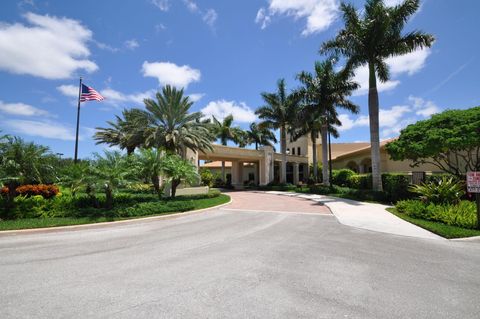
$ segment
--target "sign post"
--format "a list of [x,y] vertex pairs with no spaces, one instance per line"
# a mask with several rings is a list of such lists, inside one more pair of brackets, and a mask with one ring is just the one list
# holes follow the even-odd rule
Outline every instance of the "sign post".
[[475,193],[476,198],[477,212],[477,229],[480,229],[480,172],[467,172],[467,191],[470,193]]

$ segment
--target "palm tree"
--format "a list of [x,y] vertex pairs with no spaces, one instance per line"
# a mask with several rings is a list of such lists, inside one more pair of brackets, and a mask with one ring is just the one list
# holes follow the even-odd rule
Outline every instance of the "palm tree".
[[107,123],[110,127],[106,128],[96,127],[97,131],[94,136],[94,139],[97,140],[97,144],[103,143],[112,146],[118,146],[121,150],[126,149],[128,155],[130,155],[134,152],[136,148],[140,147],[144,144],[145,138],[144,139],[145,129],[149,124],[149,118],[144,110],[136,109],[124,109],[122,112],[123,118],[119,116],[116,116],[116,121],[107,121]]
[[170,154],[163,158],[160,166],[161,170],[168,178],[171,185],[171,198],[175,198],[176,194],[177,187],[183,182],[190,184],[196,183],[201,179],[196,168],[192,163],[183,159],[179,156],[174,154]]
[[276,129],[280,129],[280,139],[282,158],[281,183],[286,183],[286,165],[287,161],[286,157],[287,153],[286,147],[287,131],[288,127],[294,123],[301,98],[301,95],[295,93],[287,94],[285,80],[281,78],[277,83],[277,92],[273,93],[262,92],[261,95],[266,105],[259,108],[255,112],[262,121],[259,125],[263,128]]
[[193,104],[190,100],[188,96],[184,96],[184,92],[168,85],[156,94],[157,101],[150,99],[145,99],[144,102],[146,106],[149,124],[145,130],[145,146],[159,149],[163,149],[170,153],[180,154],[185,159],[187,148],[195,152],[212,150],[211,142],[213,137],[209,129],[208,123],[201,120],[203,116],[201,112],[197,112],[189,113],[190,109]]
[[108,210],[113,208],[114,199],[113,195],[120,185],[121,186],[128,182],[128,177],[131,173],[131,168],[124,157],[117,151],[105,151],[103,157],[98,154],[95,154],[95,160],[93,166],[93,173],[96,178],[98,184],[102,186],[106,196],[105,208]]
[[155,191],[159,196],[161,195],[160,190],[160,182],[159,178],[161,170],[161,163],[162,153],[157,149],[149,148],[151,149],[141,149],[136,157],[136,161],[138,164],[137,169],[140,175],[151,181]]
[[245,142],[247,145],[251,144],[255,144],[255,148],[257,151],[259,146],[269,146],[274,147],[274,143],[278,143],[275,135],[270,129],[260,126],[256,123],[251,123],[248,130],[245,133],[246,137]]
[[7,198],[5,202],[5,217],[9,219],[11,210],[14,206],[14,199],[17,195],[16,188],[21,185],[28,184],[35,184],[52,182],[56,181],[57,177],[55,168],[52,164],[54,155],[50,153],[49,147],[36,144],[32,142],[26,142],[22,139],[18,137],[8,137],[5,143],[0,143],[0,183],[5,185],[8,189]]
[[380,159],[379,120],[379,102],[377,86],[377,76],[382,83],[390,79],[389,68],[385,61],[388,57],[404,55],[420,48],[430,47],[434,41],[434,36],[418,31],[412,31],[406,34],[401,34],[410,17],[418,11],[420,4],[420,0],[406,0],[394,7],[387,7],[383,0],[366,0],[364,13],[360,16],[354,5],[342,3],[341,7],[345,26],[334,39],[322,44],[321,53],[332,52],[343,55],[348,59],[346,68],[353,68],[368,64],[369,74],[369,94],[368,99],[369,111],[373,188],[377,190],[382,190]]
[[[232,115],[228,115],[220,122],[216,117],[212,116],[213,122],[211,127],[214,135],[218,139],[219,139],[221,144],[227,146],[228,141],[232,141],[238,144],[243,144],[243,131],[238,127],[232,127],[234,119]],[[225,161],[222,161],[222,180],[225,181]]]
[[358,88],[358,84],[352,81],[353,74],[350,70],[346,69],[335,71],[336,58],[330,58],[322,62],[316,62],[314,74],[307,72],[302,72],[298,75],[298,79],[304,86],[298,91],[304,98],[304,104],[299,116],[301,133],[310,133],[313,149],[313,159],[314,179],[318,179],[316,151],[316,139],[319,132],[321,136],[322,146],[322,168],[323,184],[330,185],[328,170],[328,130],[332,131],[331,125],[339,123],[337,116],[337,107],[345,109],[353,113],[358,113],[358,106],[353,103],[347,98],[352,92]]

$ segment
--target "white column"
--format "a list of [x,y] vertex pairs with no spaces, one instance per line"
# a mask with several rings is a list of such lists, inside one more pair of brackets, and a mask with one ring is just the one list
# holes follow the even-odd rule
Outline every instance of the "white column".
[[280,163],[279,168],[280,168],[279,173],[280,182],[283,181],[287,182],[286,181],[287,179],[287,175],[283,176],[284,172],[286,175],[286,167],[284,167],[288,164],[282,161],[278,162]]
[[243,188],[243,164],[245,163],[238,161],[232,161],[231,175],[232,179],[232,186],[235,188],[239,189]]
[[293,184],[296,185],[299,183],[299,163],[293,163]]

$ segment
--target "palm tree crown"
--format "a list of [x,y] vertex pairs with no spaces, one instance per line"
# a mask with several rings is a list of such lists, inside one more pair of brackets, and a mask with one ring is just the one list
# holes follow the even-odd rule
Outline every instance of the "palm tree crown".
[[[336,58],[330,58],[322,62],[316,62],[314,74],[304,71],[299,74],[298,78],[303,85],[299,90],[299,94],[303,96],[304,102],[298,117],[299,122],[296,126],[296,132],[295,137],[310,133],[313,147],[316,148],[316,139],[319,133],[321,133],[322,141],[322,156],[323,180],[324,184],[329,184],[327,169],[328,162],[327,139],[327,134],[329,130],[334,136],[338,134],[332,125],[342,125],[338,118],[337,107],[345,109],[353,113],[358,113],[358,106],[351,102],[348,97],[352,92],[358,88],[358,84],[352,81],[353,73],[348,69],[343,69],[337,72],[335,70]],[[313,155],[314,177],[317,179],[316,149],[313,149]]]
[[96,127],[97,131],[94,136],[94,139],[97,140],[97,144],[103,143],[112,146],[117,146],[126,150],[128,155],[132,154],[136,148],[141,147],[144,143],[145,128],[149,125],[149,118],[144,110],[137,109],[124,109],[122,112],[123,118],[119,116],[116,116],[116,121],[107,121],[110,127],[106,128]]
[[271,130],[266,127],[261,126],[256,123],[251,123],[248,130],[245,133],[245,144],[255,144],[255,149],[258,150],[258,146],[262,145],[265,146],[269,146],[274,147],[274,143],[278,143],[275,134]]
[[228,141],[232,141],[236,143],[240,143],[243,136],[243,131],[238,127],[232,127],[234,119],[233,115],[227,115],[222,121],[218,120],[215,116],[212,116],[213,121],[212,125],[212,129],[213,133],[218,140],[219,138],[221,145],[227,145]]
[[425,47],[430,47],[434,41],[434,36],[416,30],[405,34],[401,33],[409,19],[419,8],[421,0],[405,0],[399,5],[392,7],[385,6],[384,0],[366,0],[364,15],[359,15],[354,5],[342,3],[341,8],[345,25],[335,38],[322,44],[321,53],[330,52],[344,55],[347,59],[347,68],[349,69],[368,64],[369,74],[369,109],[370,133],[372,156],[372,168],[373,186],[375,190],[382,190],[380,162],[379,119],[379,106],[377,86],[377,76],[383,82],[389,80],[390,74],[386,59],[393,56],[403,55]]
[[212,150],[211,141],[213,137],[208,128],[208,124],[201,120],[203,116],[201,112],[197,112],[189,113],[192,103],[188,96],[184,96],[183,90],[178,90],[168,85],[163,88],[161,93],[156,94],[157,101],[150,99],[145,99],[144,102],[148,112],[149,124],[145,131],[145,143],[146,147],[154,147],[165,150],[171,153],[180,154],[184,156],[187,149],[194,151],[201,151]]
[[286,135],[288,127],[295,121],[296,115],[301,98],[300,94],[292,93],[288,94],[286,91],[285,79],[280,79],[277,83],[277,92],[269,93],[264,92],[261,95],[266,105],[259,108],[255,112],[262,121],[259,125],[267,128],[280,130],[280,139],[282,158],[281,181],[279,182],[286,183]]

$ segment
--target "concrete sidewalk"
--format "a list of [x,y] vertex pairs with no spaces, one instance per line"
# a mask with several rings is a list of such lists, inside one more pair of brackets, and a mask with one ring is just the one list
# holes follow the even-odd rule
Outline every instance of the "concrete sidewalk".
[[389,206],[378,204],[361,202],[329,196],[275,191],[269,191],[265,193],[303,198],[322,203],[328,207],[338,220],[342,224],[354,227],[385,233],[418,238],[444,240],[444,238],[437,235],[422,228],[405,221],[397,217],[386,210]]

